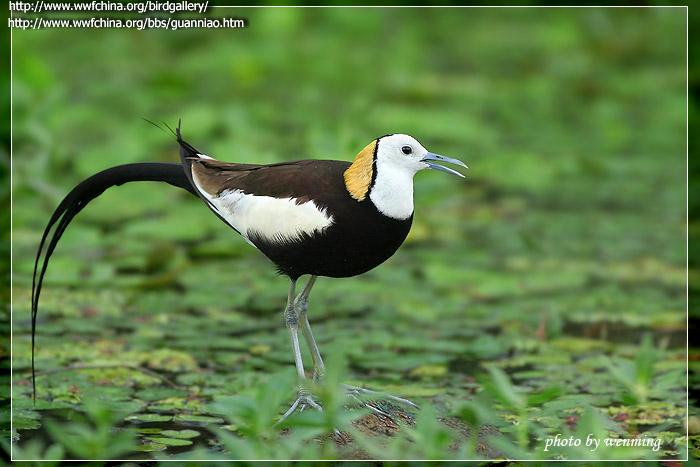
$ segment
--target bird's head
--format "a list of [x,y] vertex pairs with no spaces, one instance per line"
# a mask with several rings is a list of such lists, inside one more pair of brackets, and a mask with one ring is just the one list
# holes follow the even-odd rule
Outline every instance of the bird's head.
[[379,188],[394,189],[408,181],[412,182],[413,175],[422,169],[433,169],[449,173],[461,177],[465,177],[459,172],[439,164],[438,162],[454,164],[467,168],[466,164],[458,160],[430,152],[413,137],[403,134],[393,134],[381,137],[374,140],[358,153],[355,160],[345,173],[345,184],[352,197],[360,201],[370,194],[378,183],[387,186]]
[[437,162],[441,162],[455,164],[467,168],[466,164],[459,160],[451,158],[430,152],[424,147],[414,138],[408,135],[402,134],[395,134],[382,137],[375,140],[377,149],[376,162],[389,170],[393,169],[407,171],[412,174],[427,168],[443,171],[463,178],[465,176],[452,169],[438,164]]

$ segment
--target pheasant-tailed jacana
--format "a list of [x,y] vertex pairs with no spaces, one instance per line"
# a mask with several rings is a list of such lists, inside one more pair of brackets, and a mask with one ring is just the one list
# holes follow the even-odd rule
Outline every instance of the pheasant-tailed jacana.
[[[407,237],[413,218],[413,177],[418,171],[429,168],[464,177],[458,172],[436,163],[441,161],[467,167],[461,161],[429,152],[413,137],[402,134],[385,135],[374,140],[359,152],[352,163],[332,160],[305,160],[265,165],[221,162],[205,155],[183,140],[178,126],[175,133],[180,149],[181,164],[141,163],[122,165],[105,170],[81,182],[61,202],[51,217],[41,239],[36,258],[32,294],[32,371],[34,396],[36,392],[34,377],[34,350],[37,310],[42,283],[49,259],[71,219],[93,199],[110,187],[134,181],[161,181],[184,189],[200,197],[215,214],[273,262],[281,273],[289,277],[290,283],[284,317],[290,334],[297,373],[301,381],[305,377],[298,336],[299,327],[311,353],[315,379],[324,375],[324,364],[310,328],[307,313],[309,295],[318,276],[351,277],[371,270],[392,256]],[[284,419],[297,409],[307,407],[322,409],[309,393],[300,389],[296,400],[281,418]],[[378,394],[368,389],[346,386],[348,393],[355,396],[362,393]],[[304,275],[310,276],[302,291],[296,296],[297,280]],[[42,252],[49,234],[55,224],[55,229],[39,267]],[[388,395],[391,399],[412,405],[411,401]]]

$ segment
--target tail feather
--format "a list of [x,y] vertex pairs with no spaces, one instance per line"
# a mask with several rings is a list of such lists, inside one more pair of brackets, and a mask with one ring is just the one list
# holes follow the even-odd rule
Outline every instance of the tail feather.
[[[33,399],[36,399],[35,365],[35,338],[39,299],[44,278],[50,258],[54,251],[61,237],[73,218],[91,201],[96,198],[110,187],[136,181],[154,181],[165,182],[176,187],[184,189],[196,196],[196,192],[185,173],[181,164],[169,163],[135,163],[112,167],[96,174],[79,183],[61,202],[53,213],[42,235],[35,260],[32,284],[31,311],[31,363]],[[42,252],[51,231],[55,224],[56,227],[49,241],[42,261]]]

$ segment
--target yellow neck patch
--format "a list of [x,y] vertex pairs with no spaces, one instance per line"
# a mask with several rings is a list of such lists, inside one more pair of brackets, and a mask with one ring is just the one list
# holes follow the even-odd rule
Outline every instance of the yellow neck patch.
[[354,161],[351,165],[344,173],[344,179],[347,190],[354,199],[361,201],[365,199],[369,191],[373,176],[374,164],[374,157],[378,140],[374,140],[358,153]]

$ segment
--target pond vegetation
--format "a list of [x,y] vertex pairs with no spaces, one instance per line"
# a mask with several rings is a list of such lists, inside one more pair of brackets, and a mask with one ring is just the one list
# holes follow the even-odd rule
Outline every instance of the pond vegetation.
[[[588,459],[683,458],[687,442],[698,453],[698,413],[692,408],[690,441],[686,438],[685,97],[684,10],[337,10],[247,9],[235,13],[249,18],[249,29],[196,31],[43,30],[14,32],[13,437],[15,458],[177,459],[452,458]],[[42,297],[37,338],[37,402],[31,401],[29,313],[33,255],[50,212],[74,184],[102,168],[135,161],[177,161],[174,140],[142,121],[142,117],[172,123],[182,116],[184,133],[197,147],[223,160],[265,163],[306,157],[351,159],[371,139],[389,132],[411,133],[433,150],[464,159],[470,166],[466,182],[425,172],[417,176],[415,225],[403,249],[381,267],[355,279],[320,279],[311,300],[309,316],[331,372],[317,391],[327,410],[297,414],[278,427],[273,422],[295,396],[288,338],[281,319],[287,283],[270,264],[195,199],[166,185],[134,184],[110,190],[76,218],[53,256]],[[421,405],[420,412],[382,403],[394,417],[389,421],[353,406],[336,388],[341,381],[409,397]],[[560,437],[659,438],[659,451],[644,447],[545,447],[547,438]],[[695,399],[699,380],[693,372],[691,385]]]

